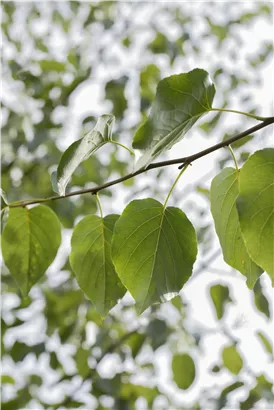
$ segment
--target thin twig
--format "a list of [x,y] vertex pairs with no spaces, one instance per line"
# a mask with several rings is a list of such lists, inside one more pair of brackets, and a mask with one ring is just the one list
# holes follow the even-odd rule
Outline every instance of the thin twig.
[[221,148],[226,147],[235,142],[269,125],[274,123],[274,117],[270,117],[265,120],[259,124],[250,128],[245,131],[225,140],[206,149],[192,155],[185,157],[164,161],[153,163],[149,165],[146,169],[141,169],[135,172],[126,175],[122,177],[97,186],[92,188],[84,189],[73,191],[63,196],[53,196],[48,198],[42,199],[35,199],[31,200],[19,201],[7,205],[11,208],[24,207],[28,205],[42,203],[62,199],[87,193],[96,194],[100,191],[109,187],[120,183],[150,170],[167,166],[173,165],[180,164],[179,169],[181,169],[184,165],[192,163],[196,160],[205,156]]

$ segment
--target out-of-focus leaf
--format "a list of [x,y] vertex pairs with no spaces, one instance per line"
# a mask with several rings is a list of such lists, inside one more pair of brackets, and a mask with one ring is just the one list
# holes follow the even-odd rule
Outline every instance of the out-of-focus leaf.
[[225,309],[226,304],[231,301],[231,300],[228,287],[220,284],[217,284],[210,287],[210,295],[215,308],[216,314],[219,321],[222,317],[223,317]]
[[112,80],[107,83],[105,87],[106,99],[111,100],[113,104],[112,111],[113,115],[117,118],[122,118],[124,114],[124,112],[127,107],[127,100],[125,96],[125,88],[128,78],[127,76],[124,76],[117,80]]
[[257,281],[254,287],[254,294],[253,292],[254,298],[254,302],[257,309],[261,312],[269,319],[270,317],[270,311],[269,302],[265,295],[264,296],[263,290],[261,286],[260,281]]
[[226,408],[227,400],[227,395],[233,391],[245,385],[243,384],[245,383],[238,381],[236,381],[236,382],[228,386],[223,389],[217,402],[217,410],[222,410],[225,406]]
[[198,119],[212,108],[212,103],[215,93],[215,88],[211,81],[207,72],[200,69],[195,69],[187,73],[171,76],[160,81],[158,85],[155,100],[153,103],[151,113],[147,121],[139,127],[134,136],[133,144],[133,148],[141,150],[143,155],[136,164],[136,169],[145,168],[159,155],[169,149],[176,143],[181,140]]
[[267,352],[273,357],[273,342],[272,340],[272,344],[269,340],[266,335],[259,331],[258,330],[257,334],[259,338],[262,342]]
[[236,348],[236,346],[232,345],[233,346],[228,346],[224,348],[222,354],[223,362],[226,368],[232,373],[236,375],[240,372],[243,366],[243,361],[239,353]]
[[89,352],[90,351],[81,347],[77,350],[75,357],[76,364],[78,372],[79,375],[83,378],[85,378],[88,374],[90,370],[88,363]]
[[1,410],[17,410],[27,408],[26,406],[32,398],[29,391],[28,387],[26,387],[16,392],[16,398],[11,400],[7,402],[2,402],[1,405]]
[[196,375],[195,364],[195,363],[191,356],[187,354],[180,354],[178,355],[174,355],[173,358],[172,362],[173,378],[179,388],[183,390],[187,390],[192,384],[194,381]]
[[147,328],[147,334],[149,338],[150,336],[151,342],[152,349],[155,350],[162,345],[166,343],[168,335],[170,334],[170,331],[164,320],[158,319],[153,319],[149,324]]
[[4,374],[2,374],[1,377],[1,382],[2,386],[4,384],[15,384],[15,382],[14,378],[8,375]]
[[31,346],[25,344],[18,341],[16,341],[13,346],[9,352],[12,358],[15,362],[19,362],[23,360],[28,354],[33,353],[37,356],[38,358],[41,353],[45,352],[45,345],[44,343],[40,343],[35,345],[31,345]]
[[261,375],[257,377],[256,376],[257,382],[256,386],[252,389],[251,389],[247,398],[247,399],[240,403],[240,409],[243,410],[249,410],[255,408],[254,406],[258,401],[265,398],[270,405],[269,409],[271,408],[273,403],[274,397],[272,390],[273,388],[273,383],[268,381],[265,377],[264,375]]
[[157,387],[152,388],[145,386],[134,384],[124,383],[121,387],[121,395],[124,399],[133,400],[134,403],[139,397],[143,397],[147,400],[148,408],[152,408],[152,405],[155,398],[159,395],[159,391]]
[[66,71],[66,65],[65,63],[54,60],[40,60],[39,63],[40,67],[42,70],[43,71],[53,71],[62,72]]
[[147,335],[145,334],[141,334],[137,332],[135,332],[135,333],[131,335],[129,339],[127,341],[127,345],[130,347],[132,356],[134,359],[140,351],[144,343],[147,338]]
[[115,377],[111,378],[99,378],[95,379],[94,387],[93,391],[97,394],[107,394],[113,397],[119,397],[120,393],[121,385],[121,376],[122,375],[118,374]]

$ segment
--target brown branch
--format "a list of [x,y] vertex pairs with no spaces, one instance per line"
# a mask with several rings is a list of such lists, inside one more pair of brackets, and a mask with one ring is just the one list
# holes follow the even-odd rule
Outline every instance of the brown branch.
[[250,128],[245,131],[223,141],[195,154],[185,157],[164,161],[153,163],[149,165],[146,169],[141,169],[135,172],[131,173],[119,178],[97,186],[93,188],[83,189],[71,192],[63,196],[53,196],[48,198],[42,199],[37,199],[21,201],[15,202],[8,205],[10,208],[23,207],[28,205],[42,203],[62,199],[87,193],[95,194],[102,190],[114,185],[118,184],[150,170],[167,166],[173,165],[180,164],[179,169],[181,169],[184,165],[192,163],[196,160],[205,156],[221,148],[227,147],[229,145],[249,135],[274,123],[274,117],[269,117],[257,125]]

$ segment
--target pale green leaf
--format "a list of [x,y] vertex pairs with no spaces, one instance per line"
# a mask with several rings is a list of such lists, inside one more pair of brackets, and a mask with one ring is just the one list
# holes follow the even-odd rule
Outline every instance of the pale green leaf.
[[268,148],[263,150],[255,152],[246,162],[241,170],[239,180],[239,196],[237,200],[237,206],[242,234],[248,252],[253,260],[270,275],[274,286],[274,148]]
[[262,342],[267,352],[272,356],[273,356],[273,341],[270,342],[270,341],[265,334],[259,331],[257,331],[257,334],[260,339]]
[[118,277],[111,259],[110,250],[110,244],[115,223],[119,217],[118,215],[109,215],[104,218],[94,215],[90,215],[85,217],[78,223],[74,229],[71,242],[72,249],[70,256],[70,261],[72,268],[75,273],[78,284],[95,306],[101,316],[105,316],[114,305],[117,304],[118,299],[123,297],[126,291]]
[[136,165],[136,169],[145,168],[159,155],[169,149],[176,143],[181,140],[186,133],[202,115],[210,111],[215,93],[215,88],[211,81],[207,72],[201,69],[195,69],[190,72],[172,76],[165,78],[159,82],[157,89],[155,100],[153,103],[151,114],[145,123],[141,125],[134,135],[133,148],[140,150],[143,155]]
[[238,172],[233,168],[225,168],[212,180],[210,195],[211,193],[211,212],[213,216],[215,225],[215,229],[219,238],[220,244],[222,249],[224,261],[247,277],[247,286],[252,289],[258,278],[263,272],[252,260],[247,252],[242,236],[240,228],[239,219],[236,206],[236,201],[238,197]]
[[40,205],[30,209],[26,207],[22,208],[10,208],[8,220],[2,235],[2,251],[5,263],[19,287],[23,295],[27,295],[32,286],[41,278],[54,259],[61,242],[61,228],[59,220],[53,211],[49,208],[45,206]]
[[223,362],[225,367],[232,373],[236,375],[239,373],[243,366],[243,361],[235,346],[232,345],[224,348],[222,354]]
[[215,308],[216,314],[219,321],[223,316],[225,310],[225,306],[228,302],[232,301],[231,300],[229,292],[229,288],[220,284],[217,284],[210,287],[210,295]]
[[95,126],[87,135],[71,144],[63,154],[57,169],[57,173],[56,184],[53,176],[52,183],[54,191],[57,183],[58,192],[61,196],[65,195],[66,187],[73,173],[82,161],[87,160],[92,154],[106,143],[111,140],[112,134],[112,129],[114,122],[114,116],[110,115],[102,115],[98,120]]
[[66,71],[66,64],[63,62],[58,61],[54,60],[40,60],[39,62],[40,68],[44,71],[53,71],[62,72]]
[[8,375],[4,374],[2,374],[1,377],[1,382],[2,386],[4,384],[13,384],[14,386],[15,382],[14,378]]
[[153,303],[168,300],[177,295],[191,275],[197,252],[197,242],[194,228],[186,216],[180,209],[172,207],[164,208],[162,204],[151,198],[132,201],[125,209],[115,226],[112,245],[112,258],[118,274],[122,282],[135,299],[137,311],[140,314]]
[[189,388],[191,386],[195,379],[196,371],[195,367],[195,363],[191,356],[187,354],[178,354],[173,356],[172,365],[173,374],[173,378],[175,382],[180,389],[185,390]]

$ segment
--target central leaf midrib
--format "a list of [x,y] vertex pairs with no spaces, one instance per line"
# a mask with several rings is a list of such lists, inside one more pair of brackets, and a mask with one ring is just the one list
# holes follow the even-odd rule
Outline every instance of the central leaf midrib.
[[149,291],[153,275],[155,266],[157,251],[160,239],[163,222],[165,212],[165,208],[164,208],[160,211],[162,212],[161,219],[159,227],[159,231],[156,244],[154,256],[151,273],[149,280],[149,281],[146,294],[145,295],[143,300],[142,309],[143,309],[144,304]]

